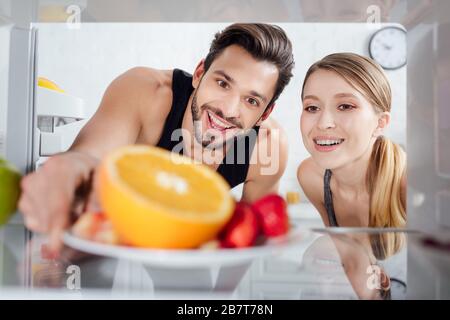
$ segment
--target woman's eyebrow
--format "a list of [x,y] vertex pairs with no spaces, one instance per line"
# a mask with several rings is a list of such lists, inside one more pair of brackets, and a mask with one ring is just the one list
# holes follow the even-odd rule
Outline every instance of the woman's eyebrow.
[[317,96],[313,95],[306,95],[308,96],[304,96],[303,99],[304,100],[309,99],[316,100],[320,100]]
[[339,93],[334,96],[334,97],[339,98],[352,98],[357,99],[359,98],[355,95],[350,93]]

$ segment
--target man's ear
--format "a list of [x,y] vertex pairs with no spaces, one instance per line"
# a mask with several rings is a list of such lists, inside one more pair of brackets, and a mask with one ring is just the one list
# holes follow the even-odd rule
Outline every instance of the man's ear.
[[375,137],[382,136],[385,130],[388,126],[390,122],[391,117],[389,112],[384,112],[380,114],[378,118],[378,125],[373,135]]
[[205,70],[204,69],[204,63],[205,59],[202,59],[198,64],[194,72],[192,82],[192,86],[196,89],[197,89],[203,75]]
[[266,109],[259,120],[256,125],[258,125],[258,126],[269,117],[269,116],[273,110],[274,106],[275,108],[275,103],[272,103],[272,104],[266,107]]

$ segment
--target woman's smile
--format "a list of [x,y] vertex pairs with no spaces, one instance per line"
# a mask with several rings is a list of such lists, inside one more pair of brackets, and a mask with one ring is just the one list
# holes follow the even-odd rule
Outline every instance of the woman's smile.
[[315,149],[320,152],[330,152],[335,150],[339,148],[345,140],[341,138],[333,136],[317,136],[312,139],[314,144]]

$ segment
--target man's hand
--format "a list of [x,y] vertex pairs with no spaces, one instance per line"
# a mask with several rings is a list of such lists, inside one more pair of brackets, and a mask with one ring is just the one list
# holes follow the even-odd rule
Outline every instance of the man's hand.
[[[62,245],[61,236],[63,232],[73,221],[74,213],[81,213],[87,211],[98,211],[95,194],[90,190],[96,190],[92,186],[92,179],[95,185],[95,169],[99,160],[110,151],[121,146],[137,143],[142,132],[142,141],[150,145],[156,145],[165,120],[170,110],[172,95],[171,86],[172,72],[156,70],[148,68],[133,68],[116,78],[108,87],[96,112],[80,132],[68,152],[57,155],[51,158],[39,169],[23,178],[21,185],[22,193],[19,203],[19,210],[24,214],[26,226],[32,231],[49,234],[50,238],[49,249],[58,252]],[[149,130],[143,131],[143,120]]]
[[21,182],[22,193],[19,202],[18,206],[24,217],[26,227],[32,231],[40,233],[45,233],[49,235],[49,249],[58,252],[61,248],[62,244],[61,237],[63,232],[72,222],[73,213],[80,213],[86,210],[87,205],[91,206],[95,204],[95,199],[92,194],[92,183],[94,170],[98,162],[96,158],[79,152],[70,151],[50,158],[45,164],[36,171],[24,177]]

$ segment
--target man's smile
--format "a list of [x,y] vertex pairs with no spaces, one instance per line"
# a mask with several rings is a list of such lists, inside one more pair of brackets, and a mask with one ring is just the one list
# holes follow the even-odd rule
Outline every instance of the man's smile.
[[209,111],[207,111],[206,110],[208,127],[223,132],[226,130],[235,128],[237,127],[233,125]]

